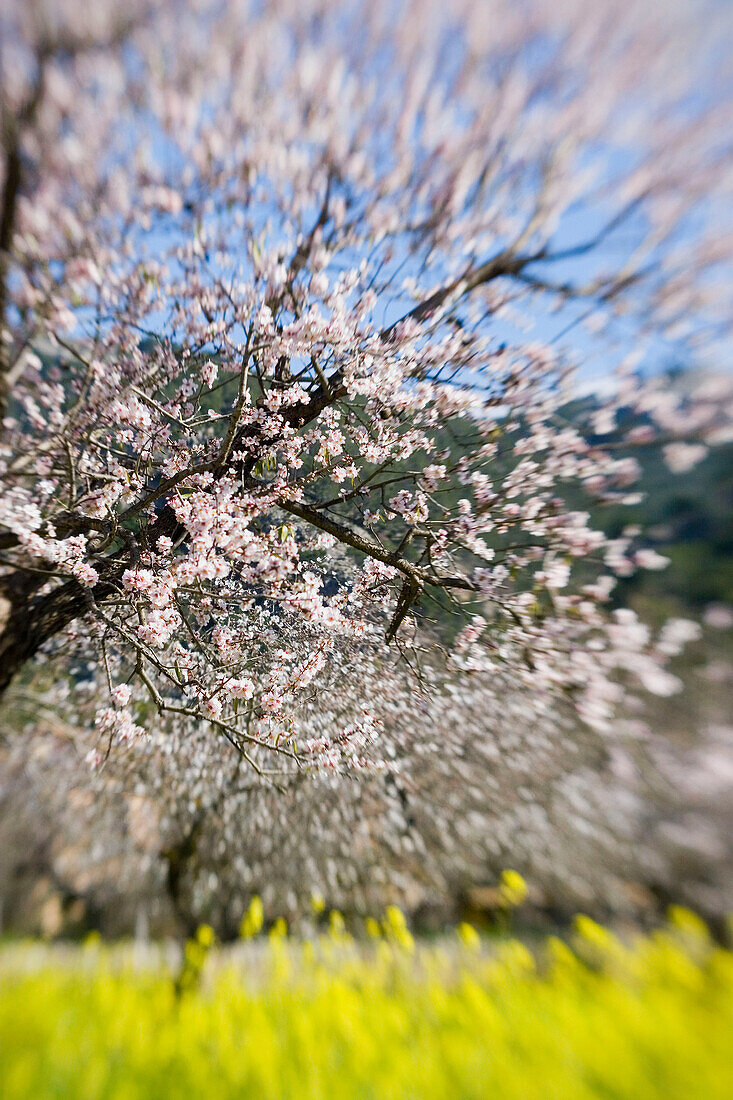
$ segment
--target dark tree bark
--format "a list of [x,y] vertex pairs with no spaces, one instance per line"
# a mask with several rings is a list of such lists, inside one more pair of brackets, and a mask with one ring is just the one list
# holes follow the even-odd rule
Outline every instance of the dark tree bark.
[[98,602],[110,596],[116,590],[116,582],[127,565],[116,559],[106,564],[102,578],[92,591],[73,579],[66,581],[50,592],[41,595],[37,594],[47,577],[19,569],[0,580],[0,697],[26,662],[35,656],[44,645],[78,618],[88,612],[92,601]]
[[6,585],[2,593],[0,648],[0,695],[4,692],[26,661],[33,657],[44,644],[86,610],[88,606],[87,593],[77,581],[69,581],[48,595],[34,598],[22,584]]

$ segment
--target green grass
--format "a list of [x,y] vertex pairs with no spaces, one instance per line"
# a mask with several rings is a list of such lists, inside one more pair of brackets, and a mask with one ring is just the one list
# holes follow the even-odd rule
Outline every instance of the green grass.
[[728,1100],[733,1091],[733,953],[715,946],[692,915],[677,911],[673,925],[625,945],[585,917],[579,920],[572,947],[551,938],[534,955],[516,939],[486,946],[464,925],[456,936],[432,945],[415,945],[395,912],[371,943],[357,945],[335,920],[331,932],[312,943],[276,937],[230,950],[215,948],[207,928],[188,947],[184,969],[166,964],[162,950],[141,960],[134,947],[107,947],[95,942],[79,948],[18,944],[0,950],[0,1095],[3,1099],[180,1097],[419,1098],[490,1097],[494,1100],[575,1100],[581,1098]]

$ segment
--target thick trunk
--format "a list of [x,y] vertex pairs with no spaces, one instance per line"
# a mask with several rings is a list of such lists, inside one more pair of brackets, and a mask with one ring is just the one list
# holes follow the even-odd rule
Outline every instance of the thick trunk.
[[43,596],[34,598],[28,585],[8,586],[0,596],[0,695],[4,692],[26,661],[33,657],[43,644],[67,626],[88,608],[85,590],[74,580]]
[[45,595],[35,595],[45,580],[22,570],[5,579],[0,591],[0,697],[24,664],[35,655],[44,644],[89,610],[91,595],[96,602],[107,597],[114,591],[114,577],[120,572],[119,565],[115,563],[116,568],[109,569],[109,579],[103,580],[92,590],[86,589],[75,580],[69,580]]

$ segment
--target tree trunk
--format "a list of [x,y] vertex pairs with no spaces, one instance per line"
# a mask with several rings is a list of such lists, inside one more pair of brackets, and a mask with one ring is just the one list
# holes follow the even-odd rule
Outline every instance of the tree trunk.
[[[25,663],[35,655],[44,644],[88,610],[90,592],[73,579],[40,597],[33,594],[44,584],[45,578],[19,571],[4,579],[0,594],[0,697]],[[109,595],[113,586],[107,581],[95,586],[94,599]]]

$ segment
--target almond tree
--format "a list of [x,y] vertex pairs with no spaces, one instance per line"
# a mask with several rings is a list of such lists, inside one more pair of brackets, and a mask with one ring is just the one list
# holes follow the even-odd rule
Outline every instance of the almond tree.
[[[399,653],[415,665],[425,644],[414,623],[439,606],[455,620],[447,658],[477,676],[487,692],[501,669],[539,701],[563,697],[597,728],[609,723],[620,694],[619,670],[662,694],[676,689],[659,648],[630,613],[603,614],[617,575],[663,564],[632,530],[614,541],[592,528],[577,496],[629,501],[637,467],[611,440],[619,413],[637,417],[628,442],[662,442],[679,469],[724,435],[728,386],[715,381],[681,400],[649,373],[675,355],[710,363],[728,334],[721,277],[730,252],[725,102],[708,79],[727,27],[717,6],[701,19],[698,4],[558,3],[285,0],[268,3],[99,2],[91,11],[71,0],[9,0],[0,13],[2,148],[0,243],[1,550],[3,609],[0,688],[46,646],[81,653],[91,643],[109,697],[98,710],[99,757],[157,725],[184,719],[231,743],[249,765],[273,778],[313,762],[341,769],[378,760],[370,701],[340,729],[319,737],[297,719],[333,680],[334,654],[373,652],[386,670]],[[587,425],[566,422],[565,406],[594,364],[617,381]]]

